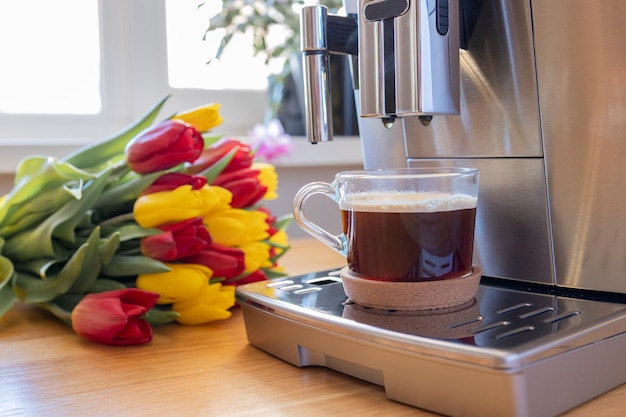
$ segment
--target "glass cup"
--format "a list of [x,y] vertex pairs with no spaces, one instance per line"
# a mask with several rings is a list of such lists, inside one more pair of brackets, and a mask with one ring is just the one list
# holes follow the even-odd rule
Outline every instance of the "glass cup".
[[[346,257],[348,270],[353,277],[390,282],[413,282],[439,280],[462,277],[471,274],[479,175],[478,170],[471,168],[447,167],[430,167],[369,171],[349,171],[337,173],[333,183],[319,182],[310,183],[301,188],[294,198],[293,213],[296,221],[303,230]],[[307,218],[304,209],[307,200],[315,194],[322,194],[338,203],[344,233],[333,235]]]

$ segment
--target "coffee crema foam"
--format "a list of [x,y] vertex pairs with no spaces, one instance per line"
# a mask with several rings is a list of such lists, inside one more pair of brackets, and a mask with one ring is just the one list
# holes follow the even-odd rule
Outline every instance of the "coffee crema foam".
[[349,196],[341,202],[340,209],[344,210],[368,212],[441,212],[476,208],[478,198],[463,194],[439,193],[408,193],[386,192],[375,192],[373,193],[354,194]]

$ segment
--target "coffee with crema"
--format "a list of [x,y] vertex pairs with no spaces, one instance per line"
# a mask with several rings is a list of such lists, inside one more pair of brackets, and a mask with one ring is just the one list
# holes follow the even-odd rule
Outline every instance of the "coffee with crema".
[[459,277],[471,272],[477,198],[465,195],[437,193],[417,193],[373,192],[349,195],[341,204],[343,231],[348,241],[347,264],[354,275],[363,278],[390,281],[416,281]]

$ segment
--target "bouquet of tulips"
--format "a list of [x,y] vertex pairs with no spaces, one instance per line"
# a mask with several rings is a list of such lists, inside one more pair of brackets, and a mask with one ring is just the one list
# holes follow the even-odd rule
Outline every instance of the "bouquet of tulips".
[[198,324],[228,318],[235,303],[235,285],[284,275],[276,261],[289,249],[285,229],[291,218],[275,218],[262,204],[263,200],[276,198],[277,175],[272,164],[254,161],[255,153],[249,146],[235,139],[210,135],[210,130],[222,122],[218,104],[208,105],[156,121],[167,96],[135,123],[113,137],[82,148],[60,160],[47,156],[32,156],[21,162],[17,168],[14,188],[0,200],[0,316],[17,300],[45,309],[72,326],[78,334],[96,342],[114,345],[140,344],[152,340],[152,325],[169,323]]

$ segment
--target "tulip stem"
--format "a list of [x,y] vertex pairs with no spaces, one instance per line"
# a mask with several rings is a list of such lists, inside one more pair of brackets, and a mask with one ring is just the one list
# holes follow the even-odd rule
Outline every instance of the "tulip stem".
[[127,213],[112,217],[104,221],[99,224],[102,228],[103,227],[114,225],[128,221],[130,221],[134,220],[134,214],[132,213]]

